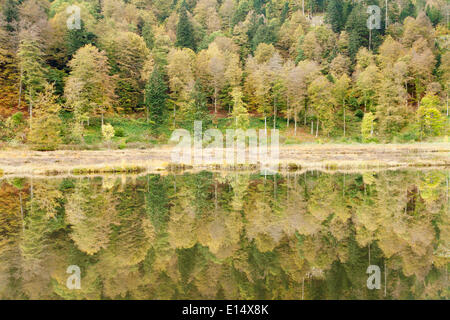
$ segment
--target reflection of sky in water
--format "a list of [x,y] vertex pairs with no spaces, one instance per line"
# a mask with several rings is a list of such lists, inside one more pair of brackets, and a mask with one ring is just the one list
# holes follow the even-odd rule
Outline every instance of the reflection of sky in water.
[[[339,173],[305,172],[263,177],[257,174],[227,173],[186,173],[182,175],[112,176],[87,178],[3,179],[0,183],[0,297],[4,299],[32,298],[37,299],[53,298],[214,299],[219,298],[234,299],[448,299],[449,221],[448,171],[423,171],[410,170],[355,173]],[[67,288],[67,268],[71,265],[79,266],[81,273],[81,287],[78,291]],[[380,271],[380,289],[367,289],[368,265],[378,266]]]

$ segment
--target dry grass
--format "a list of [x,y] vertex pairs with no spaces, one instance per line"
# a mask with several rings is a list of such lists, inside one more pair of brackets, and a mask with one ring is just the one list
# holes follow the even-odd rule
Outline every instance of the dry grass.
[[[172,172],[191,170],[251,171],[259,169],[259,164],[235,164],[219,163],[197,164],[185,163],[178,164],[171,161],[171,147],[162,147],[143,150],[113,150],[87,151],[63,150],[47,152],[42,152],[25,150],[5,151],[0,151],[0,174],[14,174],[51,175],[69,174],[78,175],[112,173]],[[273,163],[279,166],[280,170],[295,171],[306,169],[337,170],[348,169],[389,168],[408,167],[450,167],[450,144],[446,143],[408,144],[373,145],[361,144],[355,145],[319,144],[308,144],[280,147],[280,155],[279,160]]]

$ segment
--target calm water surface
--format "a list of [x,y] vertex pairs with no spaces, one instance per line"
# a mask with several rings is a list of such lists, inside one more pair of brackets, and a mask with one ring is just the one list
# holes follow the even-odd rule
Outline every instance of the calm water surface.
[[[450,295],[448,281],[450,228],[448,170],[405,170],[356,173],[326,173],[314,171],[263,177],[258,174],[201,172],[172,175],[112,176],[85,178],[3,178],[0,182],[0,298],[5,299],[343,299],[448,299]],[[80,289],[67,288],[67,268],[72,265],[79,266],[81,273]],[[379,281],[379,289],[368,290],[367,281],[372,274],[371,285]],[[366,274],[369,264],[381,273]]]

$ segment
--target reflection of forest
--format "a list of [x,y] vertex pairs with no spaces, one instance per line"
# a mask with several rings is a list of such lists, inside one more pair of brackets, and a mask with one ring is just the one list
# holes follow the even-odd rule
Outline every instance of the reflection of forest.
[[[319,172],[264,177],[234,173],[214,174],[207,172],[174,176],[150,175],[138,178],[110,176],[102,178],[28,179],[4,180],[0,182],[0,297],[4,299],[33,298],[69,298],[198,299],[385,299],[449,299],[448,279],[450,227],[449,218],[448,171],[386,171],[372,174],[327,174]],[[80,291],[66,288],[66,268],[70,265],[80,265],[82,276]],[[380,290],[368,290],[366,269],[370,263],[381,267],[382,283]]]

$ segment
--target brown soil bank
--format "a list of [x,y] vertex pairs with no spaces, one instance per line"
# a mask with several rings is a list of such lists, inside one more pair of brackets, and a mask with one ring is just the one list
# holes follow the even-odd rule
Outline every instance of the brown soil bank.
[[[78,151],[65,150],[46,152],[17,150],[13,151],[0,151],[0,172],[4,174],[71,174],[107,172],[122,172],[165,171],[188,168],[199,169],[229,170],[244,169],[257,169],[259,165],[233,166],[224,164],[182,165],[171,163],[172,147],[166,146],[143,150],[128,149],[124,150]],[[401,167],[450,167],[450,143],[421,144],[360,145],[308,145],[284,146],[280,147],[279,158],[280,169],[296,170],[300,169],[319,168],[332,170],[337,169],[357,169]]]

